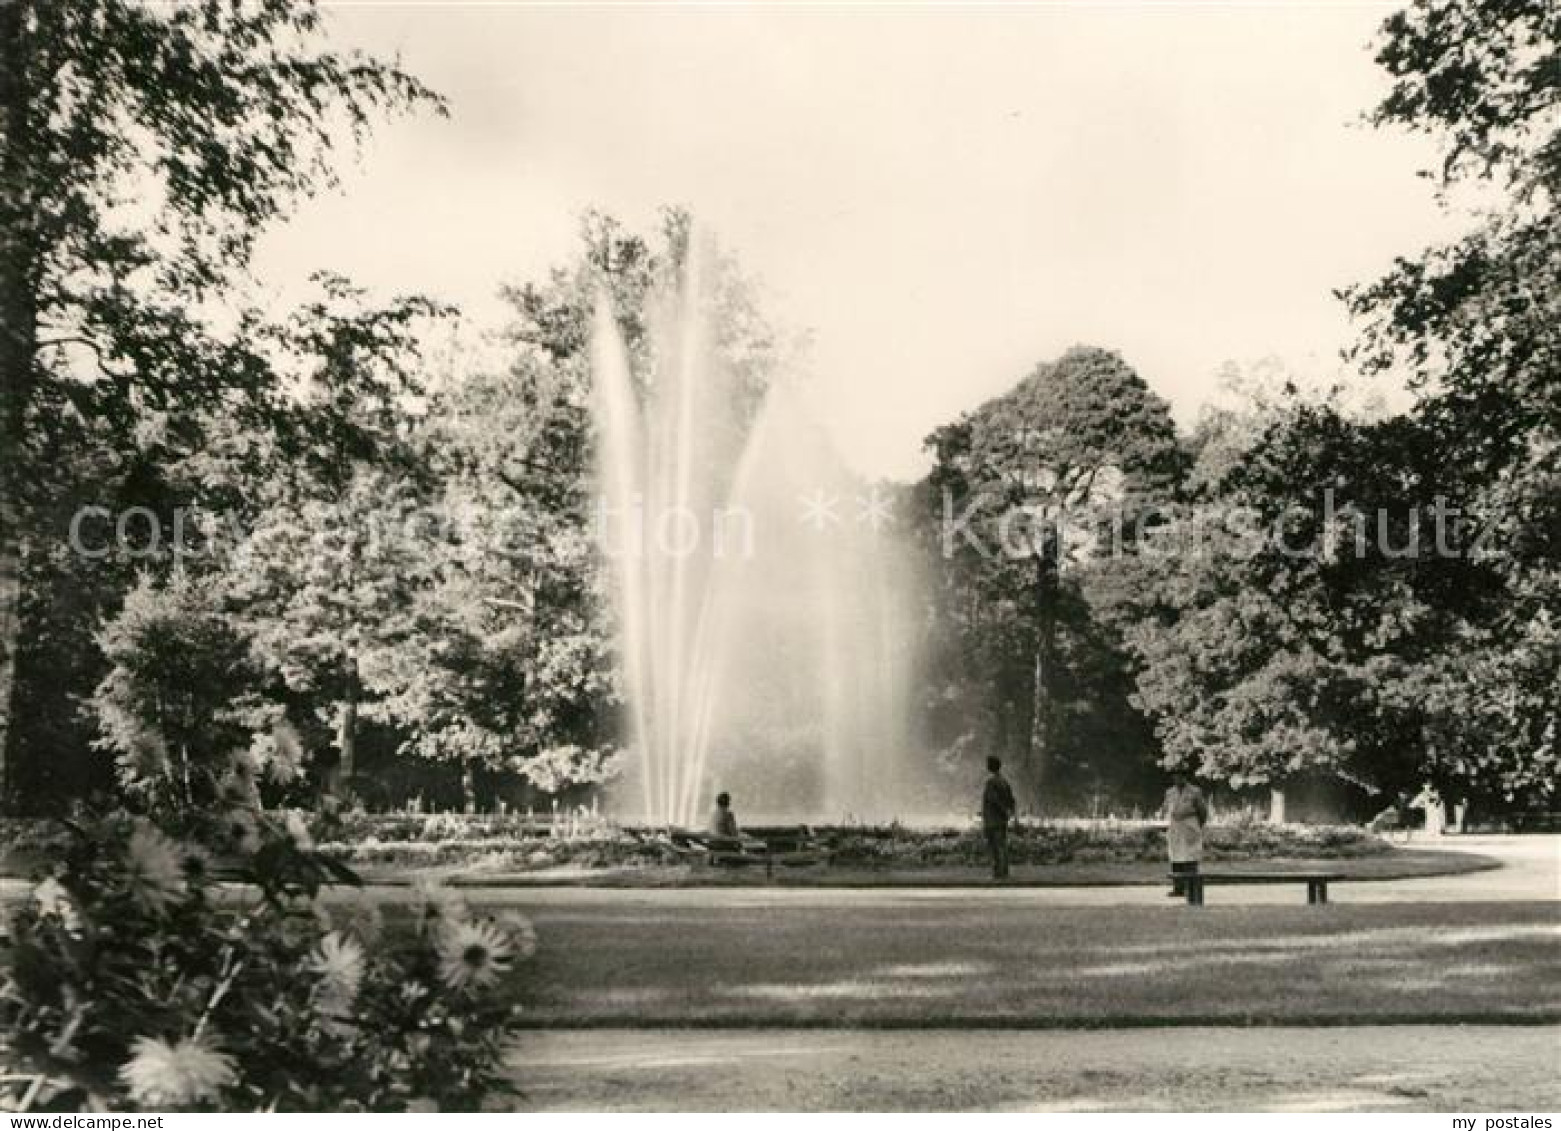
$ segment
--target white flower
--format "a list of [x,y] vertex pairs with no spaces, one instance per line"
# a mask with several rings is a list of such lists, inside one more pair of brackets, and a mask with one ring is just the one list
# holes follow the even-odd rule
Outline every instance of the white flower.
[[231,1058],[193,1040],[185,1040],[173,1045],[156,1038],[140,1037],[133,1043],[131,1059],[120,1069],[119,1076],[137,1103],[154,1109],[185,1106],[215,1100],[220,1090],[236,1080]]
[[159,914],[186,895],[186,883],[180,851],[173,841],[152,826],[143,824],[133,832],[128,845],[126,882],[132,898],[145,909]]
[[447,988],[456,990],[475,989],[493,984],[506,971],[514,950],[508,937],[491,923],[466,921],[449,924],[440,933],[437,944],[440,978]]
[[257,822],[249,811],[242,809],[235,809],[227,814],[224,819],[225,829],[235,848],[240,854],[251,855],[261,847],[261,838]]
[[40,914],[44,916],[58,916],[67,930],[73,933],[80,930],[81,920],[73,900],[68,891],[58,881],[51,877],[43,881],[34,888],[31,894]]
[[286,813],[284,820],[284,827],[295,847],[300,851],[311,851],[314,846],[312,836],[303,817],[295,810],[291,810]]
[[272,735],[257,739],[257,743],[267,740],[270,755],[266,767],[271,779],[279,784],[287,784],[302,776],[302,765],[305,755],[297,731],[287,720],[283,719],[276,724]]
[[317,992],[320,1003],[328,1012],[340,1013],[350,1008],[358,993],[365,970],[364,950],[356,940],[345,937],[337,931],[330,931],[322,938],[318,947],[308,960],[308,968],[319,977]]
[[182,866],[186,879],[198,885],[213,876],[213,861],[210,853],[200,846],[186,844],[180,846]]

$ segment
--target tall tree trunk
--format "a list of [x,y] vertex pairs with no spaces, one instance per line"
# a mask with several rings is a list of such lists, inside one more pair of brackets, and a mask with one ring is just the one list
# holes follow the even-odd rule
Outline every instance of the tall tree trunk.
[[354,792],[353,783],[356,771],[355,758],[360,691],[358,669],[355,658],[349,662],[346,694],[340,709],[336,743],[339,753],[336,792],[340,797],[351,797]]
[[40,259],[30,196],[32,183],[28,167],[32,142],[27,78],[28,52],[24,2],[0,2],[0,148],[0,812],[14,812],[18,806],[18,774],[14,763],[13,702],[16,674],[22,582],[24,500],[21,492],[25,457],[25,416],[33,385],[38,333],[37,289]]
[[1032,680],[1032,696],[1026,752],[1025,782],[1032,797],[1032,803],[1038,808],[1042,801],[1049,751],[1049,678],[1048,649],[1043,635],[1038,635],[1035,650]]
[[1055,628],[1055,608],[1057,585],[1056,567],[1047,547],[1035,558],[1034,609],[1036,636],[1034,650],[1029,728],[1026,752],[1026,783],[1037,812],[1042,804],[1048,776],[1051,751],[1051,690]]
[[[0,814],[11,814],[20,811],[20,799],[17,795],[18,777],[12,754],[13,731],[11,726],[19,637],[18,627],[21,595],[20,512],[11,499],[12,480],[7,467],[0,471]],[[0,439],[0,446],[10,447],[10,439]],[[0,464],[10,463],[9,459],[0,456]]]

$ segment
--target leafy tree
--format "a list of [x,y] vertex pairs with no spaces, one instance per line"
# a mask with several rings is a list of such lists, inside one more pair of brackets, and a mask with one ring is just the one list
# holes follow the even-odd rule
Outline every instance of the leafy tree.
[[227,496],[253,519],[241,545],[224,543],[231,531],[216,529],[210,535],[236,556],[224,565],[235,615],[290,695],[314,702],[333,732],[339,783],[349,790],[355,773],[359,716],[369,700],[396,690],[373,679],[374,657],[417,636],[416,594],[433,568],[422,526],[436,487],[419,430],[426,389],[421,346],[447,309],[414,297],[374,307],[362,292],[336,277],[324,276],[320,296],[268,335],[276,371],[289,377],[294,401],[278,416],[278,427],[260,441],[275,448],[257,475],[230,475],[233,450],[254,446],[254,437],[227,432],[224,444],[196,458],[186,472],[227,487]]
[[[941,603],[957,658],[951,667],[991,681],[996,743],[1016,755],[1018,777],[1037,800],[1046,786],[1056,735],[1056,691],[1068,672],[1067,648],[1083,648],[1088,614],[1068,576],[1131,541],[1137,512],[1170,489],[1181,472],[1182,455],[1167,408],[1117,354],[1079,346],[1052,363],[1040,365],[1018,386],[928,437],[936,459],[924,496],[933,510],[928,526],[941,561]],[[1058,641],[1064,613],[1070,609],[1073,629]]]
[[1345,296],[1363,326],[1355,357],[1368,372],[1403,372],[1419,395],[1412,416],[1439,460],[1467,469],[1459,506],[1481,526],[1482,557],[1497,595],[1481,589],[1472,601],[1455,586],[1438,594],[1433,606],[1454,621],[1437,661],[1427,752],[1428,771],[1538,803],[1552,794],[1560,758],[1553,721],[1561,709],[1561,687],[1525,676],[1549,661],[1549,629],[1561,616],[1561,302],[1561,229],[1555,210],[1561,175],[1561,17],[1544,0],[1419,0],[1384,23],[1377,58],[1394,83],[1372,118],[1377,125],[1423,131],[1442,141],[1442,163],[1433,175],[1450,204],[1472,199],[1482,206],[1481,222],[1466,237],[1399,261],[1385,277]]
[[99,745],[115,754],[118,777],[125,791],[162,810],[186,810],[212,801],[218,780],[228,771],[232,755],[250,743],[249,718],[257,672],[246,641],[227,621],[209,588],[179,574],[162,588],[144,580],[126,596],[121,612],[102,629],[99,643],[111,667],[89,704],[102,732]]
[[527,352],[496,372],[469,373],[434,400],[429,442],[436,455],[441,484],[438,507],[448,524],[443,539],[428,552],[437,566],[419,598],[430,647],[404,656],[401,693],[389,701],[390,712],[414,735],[408,748],[422,755],[460,763],[469,793],[472,766],[514,771],[547,793],[604,776],[613,749],[613,691],[608,605],[592,541],[586,391],[572,375]]
[[422,508],[420,494],[378,469],[366,468],[331,497],[309,496],[265,510],[235,558],[228,584],[236,622],[242,625],[269,669],[280,678],[282,694],[309,705],[329,727],[337,754],[335,779],[343,793],[353,788],[361,714],[370,714],[379,695],[392,690],[375,678],[385,664],[378,658],[417,634],[413,594],[427,578],[428,565],[414,536]]
[[[50,533],[39,525],[45,504],[72,489],[61,453],[92,453],[109,474],[127,475],[145,462],[148,447],[187,452],[200,446],[200,425],[212,413],[263,417],[274,403],[262,371],[214,333],[201,314],[206,302],[241,277],[257,232],[300,196],[330,181],[329,155],[344,132],[362,135],[376,114],[437,99],[393,64],[318,47],[321,9],[313,2],[199,0],[171,6],[111,0],[84,4],[13,0],[0,6],[0,751],[9,751],[25,560]],[[6,761],[6,792],[14,805],[16,774]]]
[[667,210],[659,232],[649,237],[629,232],[611,218],[592,212],[583,220],[582,255],[543,281],[505,290],[513,316],[502,337],[500,365],[475,365],[446,384],[431,400],[427,441],[439,483],[438,510],[450,521],[447,536],[426,551],[429,579],[417,594],[420,643],[393,660],[400,690],[384,699],[386,715],[406,734],[408,751],[462,764],[469,794],[473,765],[515,771],[545,793],[603,779],[613,771],[621,720],[612,660],[615,628],[604,564],[596,548],[589,343],[597,291],[609,293],[642,382],[650,378],[655,320],[669,316],[662,303],[695,253],[712,274],[705,292],[719,368],[735,380],[743,412],[721,424],[734,445],[792,345],[772,329],[762,313],[756,287],[724,252],[694,249],[693,224],[687,212]]
[[706,276],[702,289],[714,337],[712,346],[721,368],[732,372],[748,409],[755,409],[767,388],[806,345],[805,338],[780,332],[764,313],[759,286],[732,254],[699,236],[692,213],[678,206],[662,210],[659,230],[650,237],[627,230],[618,220],[597,211],[588,212],[581,222],[582,255],[572,263],[553,269],[545,282],[505,288],[504,294],[515,314],[505,336],[519,350],[538,350],[553,364],[581,371],[588,364],[590,336],[597,292],[605,289],[630,351],[638,379],[647,380],[653,324],[666,314],[661,305],[677,290],[681,274],[694,262]]
[[[1561,610],[1556,554],[1561,523],[1557,285],[1557,20],[1548,4],[1494,0],[1422,0],[1386,21],[1377,57],[1395,80],[1373,121],[1431,132],[1446,143],[1437,179],[1449,200],[1483,200],[1483,220],[1467,237],[1397,263],[1383,279],[1344,295],[1363,330],[1352,356],[1365,372],[1405,374],[1418,398],[1409,413],[1371,418],[1293,398],[1249,427],[1224,430],[1235,442],[1205,449],[1196,517],[1207,517],[1201,555],[1178,555],[1141,582],[1126,638],[1139,663],[1138,700],[1155,717],[1167,760],[1192,759],[1209,775],[1239,784],[1274,782],[1313,767],[1388,793],[1432,781],[1447,795],[1543,804],[1552,793],[1558,761],[1553,627]],[[1244,507],[1240,531],[1220,523]]]
[[[659,242],[628,235],[606,218],[589,217],[582,261],[541,285],[509,291],[516,319],[496,348],[461,350],[462,362],[439,380],[430,375],[429,330],[447,312],[413,298],[375,307],[342,280],[322,276],[320,296],[283,327],[255,329],[256,350],[293,395],[267,432],[213,425],[212,444],[177,464],[177,475],[227,511],[200,532],[215,542],[238,536],[238,555],[221,564],[231,613],[272,676],[267,692],[304,731],[306,747],[335,746],[335,780],[346,786],[367,784],[357,772],[358,735],[368,725],[408,756],[458,765],[468,806],[475,803],[476,770],[515,774],[549,794],[609,774],[617,729],[610,605],[594,544],[589,367],[584,353],[595,279],[615,292],[631,325],[660,315],[648,309],[687,249],[688,220],[673,213]],[[770,366],[767,331],[730,260],[722,260],[717,324],[730,330],[722,348],[742,357],[738,371],[758,385]]]
[[1544,762],[1506,747],[1496,774],[1488,720],[1478,741],[1468,725],[1481,715],[1476,699],[1464,700],[1457,671],[1479,671],[1490,640],[1478,625],[1512,600],[1497,564],[1477,551],[1486,528],[1451,502],[1468,496],[1470,468],[1446,461],[1417,419],[1401,416],[1371,422],[1348,418],[1330,405],[1294,403],[1220,477],[1194,471],[1206,489],[1178,509],[1165,553],[1139,555],[1124,607],[1114,611],[1137,665],[1137,700],[1155,720],[1167,764],[1191,763],[1207,776],[1239,786],[1282,784],[1298,774],[1319,770],[1389,796],[1431,779],[1450,793],[1497,795],[1543,774]]
[[[1561,69],[1556,66],[1561,26],[1552,5],[1536,0],[1422,0],[1387,20],[1377,58],[1395,80],[1372,119],[1380,127],[1400,126],[1433,134],[1443,142],[1443,162],[1434,175],[1447,199],[1480,201],[1482,221],[1464,238],[1397,262],[1385,277],[1344,296],[1363,327],[1354,355],[1368,373],[1402,373],[1420,395],[1415,412],[1446,457],[1470,465],[1491,487],[1522,497],[1524,526],[1554,528],[1558,515],[1553,488],[1561,471],[1561,334],[1555,314],[1561,289],[1561,232],[1554,206],[1561,183]],[[1554,554],[1553,536],[1521,547]]]
[[[1320,508],[1305,493],[1306,481],[1291,476],[1311,472],[1315,446],[1349,426],[1327,406],[1312,408],[1293,401],[1286,409],[1260,408],[1246,419],[1267,422],[1254,428],[1238,413],[1203,422],[1187,496],[1163,514],[1165,521],[1118,581],[1119,600],[1110,610],[1136,663],[1136,702],[1155,722],[1165,765],[1191,767],[1202,775],[1240,787],[1282,781],[1312,768],[1346,768],[1359,738],[1345,722],[1361,685],[1348,665],[1351,653],[1329,603],[1340,590],[1329,571],[1331,531],[1319,522]],[[1369,602],[1387,599],[1380,590],[1359,595],[1361,612],[1369,619],[1386,608]],[[1345,512],[1355,514],[1353,495],[1342,503]],[[1286,440],[1295,448],[1275,451]]]

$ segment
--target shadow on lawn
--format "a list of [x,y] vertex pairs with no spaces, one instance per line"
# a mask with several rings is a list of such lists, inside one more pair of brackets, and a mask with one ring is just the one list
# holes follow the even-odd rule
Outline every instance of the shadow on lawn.
[[687,914],[619,919],[609,907],[571,911],[549,923],[545,911],[535,912],[544,943],[526,1007],[534,1025],[907,1026],[983,1025],[1029,1027],[1198,1023],[1329,1024],[1415,1020],[1529,1022],[1561,1019],[1561,925],[1555,904],[1452,904],[1302,908],[1230,908],[1184,915],[1170,910],[1073,908],[1023,911],[969,908],[911,915],[893,907],[722,910],[722,918],[695,924]]

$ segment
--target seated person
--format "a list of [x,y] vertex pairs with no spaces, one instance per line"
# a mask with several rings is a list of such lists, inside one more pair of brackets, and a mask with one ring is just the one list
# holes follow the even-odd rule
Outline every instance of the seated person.
[[734,813],[731,808],[731,798],[729,793],[722,791],[716,798],[716,807],[711,816],[710,832],[713,836],[735,840],[740,839],[741,833]]

